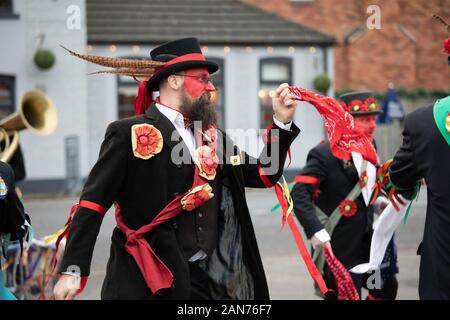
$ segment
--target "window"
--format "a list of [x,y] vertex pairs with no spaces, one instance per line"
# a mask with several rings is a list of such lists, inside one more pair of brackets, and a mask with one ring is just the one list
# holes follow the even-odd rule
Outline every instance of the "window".
[[0,18],[14,18],[18,17],[18,15],[13,13],[13,1],[11,0],[0,0]]
[[15,108],[15,77],[11,76],[6,76],[0,75],[0,120],[4,118],[14,112]]
[[258,94],[260,105],[260,128],[266,128],[270,122],[271,123],[273,114],[272,103],[272,99],[275,95],[275,90],[283,82],[292,83],[292,59],[288,58],[267,58],[265,59],[261,59],[260,64],[260,86]]
[[134,116],[134,101],[138,91],[139,82],[131,77],[127,76],[119,75],[118,78],[118,118],[121,119],[129,117]]
[[214,107],[217,113],[218,127],[225,129],[225,102],[224,79],[224,60],[220,58],[209,58],[208,56],[207,60],[217,63],[219,66],[219,70],[212,75],[212,80],[216,90],[213,94],[212,99],[214,102]]

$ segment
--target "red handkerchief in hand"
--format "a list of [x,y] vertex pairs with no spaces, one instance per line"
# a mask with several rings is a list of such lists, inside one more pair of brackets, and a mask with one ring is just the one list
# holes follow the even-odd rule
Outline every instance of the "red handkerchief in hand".
[[361,153],[364,159],[375,165],[379,161],[374,147],[365,134],[355,128],[353,116],[349,113],[336,101],[331,98],[314,93],[306,89],[299,87],[290,87],[291,93],[295,95],[294,100],[303,101],[310,103],[314,106],[323,118],[330,144],[331,150],[334,156],[343,160],[350,160],[352,152]]
[[355,287],[351,277],[348,271],[337,258],[333,255],[328,247],[323,247],[324,252],[326,261],[332,273],[335,278],[336,285],[338,293],[338,300],[359,300],[359,295]]

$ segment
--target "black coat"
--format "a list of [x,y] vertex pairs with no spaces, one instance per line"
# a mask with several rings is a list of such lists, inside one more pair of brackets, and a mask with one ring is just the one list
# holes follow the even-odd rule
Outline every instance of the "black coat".
[[[107,209],[116,201],[121,207],[124,220],[128,227],[135,230],[151,221],[172,199],[188,190],[192,186],[194,166],[190,164],[176,164],[171,161],[171,150],[177,146],[178,141],[171,141],[171,135],[176,130],[171,122],[159,112],[155,106],[150,106],[145,115],[134,117],[117,121],[110,124],[100,151],[100,156],[89,175],[80,199],[97,203]],[[136,263],[124,248],[125,236],[115,227],[112,237],[111,251],[101,297],[107,299],[185,299],[189,298],[189,269],[187,260],[182,251],[183,244],[179,240],[180,226],[173,222],[176,218],[160,225],[145,237],[159,258],[164,262],[174,276],[174,287],[152,296],[145,283]],[[245,196],[245,187],[263,188],[264,184],[259,177],[258,166],[246,153],[242,153],[243,165],[233,166],[225,163],[219,170],[232,200],[225,210],[229,212],[240,229],[236,243],[230,243],[229,248],[241,248],[243,258],[238,262],[245,265],[253,280],[253,287],[250,296],[256,299],[269,299],[268,288]],[[65,272],[70,265],[79,265],[82,275],[89,275],[93,248],[103,217],[87,208],[79,208],[74,216],[60,270]],[[131,125],[144,123],[151,124],[162,133],[164,144],[161,152],[149,160],[143,160],[133,156],[131,144]],[[264,147],[272,151],[279,147],[280,157],[275,174],[268,177],[272,181],[277,181],[281,175],[289,146],[298,134],[300,130],[293,124],[291,131],[279,130],[279,139],[274,139]],[[240,152],[224,135],[218,140],[227,144],[225,159],[229,162],[229,157]],[[180,215],[189,213],[183,211]]]
[[11,240],[21,239],[25,233],[25,228],[22,227],[27,219],[29,222],[29,218],[26,214],[23,206],[15,190],[15,182],[13,170],[10,165],[4,162],[0,161],[0,177],[5,187],[6,185],[6,194],[3,194],[5,191],[0,191],[0,233],[11,234]]
[[15,182],[19,182],[25,179],[26,175],[25,163],[23,153],[20,144],[19,144],[17,149],[9,161],[9,165],[13,168],[14,174]]
[[[421,256],[419,288],[420,299],[450,299],[450,158],[450,148],[436,126],[433,116],[433,105],[415,111],[406,117],[403,135],[403,144],[396,154],[390,169],[390,177],[395,186],[405,189],[416,185],[419,179],[424,178],[427,186],[428,201],[424,234],[420,252]],[[411,197],[411,192],[401,191],[404,196]]]
[[[307,157],[307,162],[304,168],[300,171],[299,175],[312,177],[320,180],[320,193],[317,198],[313,198],[315,188],[312,184],[296,183],[292,191],[292,197],[294,201],[294,211],[308,238],[310,238],[324,227],[318,219],[315,212],[314,205],[318,206],[328,217],[345,198],[359,180],[358,172],[351,159],[345,167],[343,161],[333,156],[328,142],[317,146],[310,151]],[[355,215],[349,218],[342,217],[331,235],[331,246],[335,255],[348,269],[358,264],[368,262],[373,219],[373,206],[366,206],[362,193],[355,201],[358,209]]]

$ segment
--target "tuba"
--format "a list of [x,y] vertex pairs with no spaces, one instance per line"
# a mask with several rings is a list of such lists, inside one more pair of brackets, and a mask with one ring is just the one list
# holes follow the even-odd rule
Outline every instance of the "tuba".
[[10,160],[18,148],[19,142],[19,136],[18,131],[26,128],[39,135],[47,135],[53,132],[57,125],[57,113],[53,103],[48,96],[41,91],[37,90],[32,90],[26,92],[20,99],[19,110],[4,119],[0,120],[0,160],[6,162]]

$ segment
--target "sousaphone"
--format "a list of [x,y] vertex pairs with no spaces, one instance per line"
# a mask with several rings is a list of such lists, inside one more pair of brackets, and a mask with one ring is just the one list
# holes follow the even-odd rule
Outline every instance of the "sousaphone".
[[48,96],[41,91],[37,90],[27,91],[20,99],[19,110],[4,119],[0,120],[0,161],[8,162],[17,150],[19,143],[19,136],[18,132],[23,129],[29,129],[33,132],[40,135],[47,135],[52,133],[55,129],[57,125],[57,114],[55,106]]

